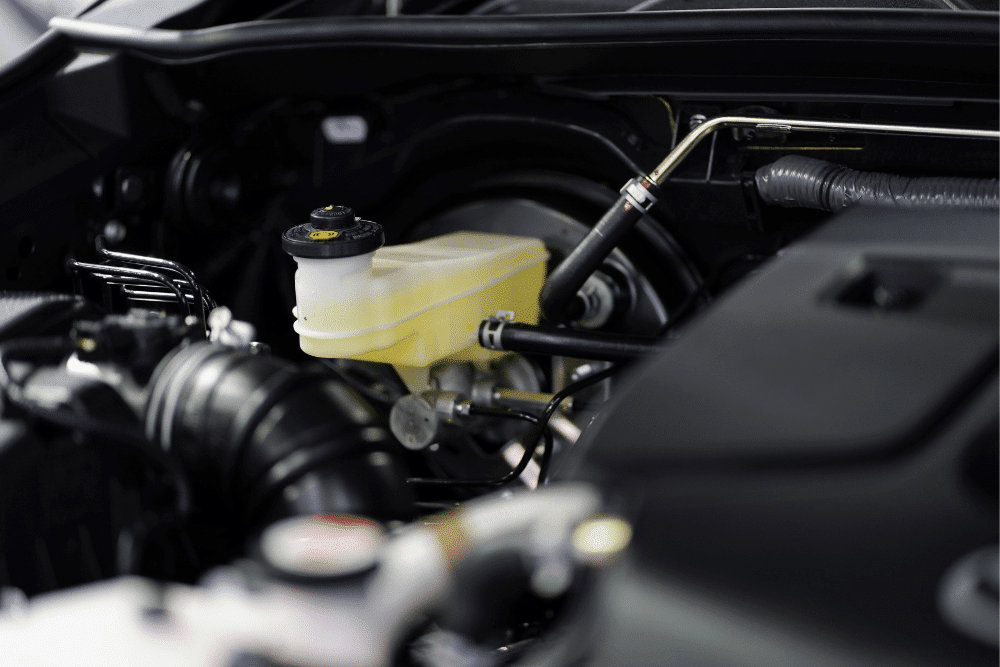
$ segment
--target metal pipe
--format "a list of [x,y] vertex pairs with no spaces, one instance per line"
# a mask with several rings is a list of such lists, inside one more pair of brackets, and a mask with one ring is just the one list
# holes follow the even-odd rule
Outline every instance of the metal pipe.
[[196,292],[196,299],[200,306],[200,319],[203,326],[207,330],[207,318],[208,314],[206,293],[198,281],[193,271],[180,263],[155,257],[135,255],[108,250],[105,245],[104,237],[98,236],[95,241],[96,249],[99,254],[106,258],[140,266],[144,268],[151,266],[170,271],[178,275],[191,286],[192,290]]
[[124,277],[159,283],[172,292],[177,298],[179,304],[187,310],[189,314],[194,314],[190,305],[182,291],[175,284],[165,277],[155,272],[138,269],[91,264],[70,259],[66,264],[71,271],[81,271],[99,275],[109,275],[119,278]]
[[851,132],[873,134],[891,134],[972,139],[1000,139],[1000,131],[976,129],[855,122],[745,116],[720,116],[707,121],[693,129],[648,176],[639,176],[625,184],[621,191],[622,196],[604,215],[575,249],[552,271],[541,292],[540,299],[541,312],[548,321],[558,323],[565,319],[568,305],[592,273],[606,258],[628,230],[655,204],[660,193],[658,188],[702,140],[721,128],[748,127],[763,131]]
[[976,129],[854,122],[850,121],[825,121],[805,119],[757,117],[745,116],[721,116],[709,120],[698,126],[688,134],[647,177],[660,186],[691,151],[707,136],[719,129],[734,127],[750,127],[758,130],[786,132],[795,131],[831,132],[853,132],[869,134],[892,134],[974,139],[1000,139],[1000,131]]
[[582,429],[565,415],[558,413],[554,413],[550,419],[549,424],[554,431],[565,439],[571,444],[575,444],[582,433]]
[[[501,387],[493,389],[492,402],[511,409],[529,411],[539,411],[545,409],[555,394],[524,391]],[[562,401],[560,408],[565,412],[572,412],[573,398],[568,397]]]

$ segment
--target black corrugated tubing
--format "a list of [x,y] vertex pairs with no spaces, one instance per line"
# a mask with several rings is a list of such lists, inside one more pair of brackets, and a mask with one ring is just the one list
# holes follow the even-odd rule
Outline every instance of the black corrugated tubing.
[[757,170],[755,178],[760,198],[766,203],[789,207],[801,207],[837,211],[856,204],[908,209],[927,208],[958,208],[983,211],[997,211],[1000,207],[1000,186],[997,179],[986,179],[959,177],[906,177],[898,175],[858,171],[828,162],[791,154]]

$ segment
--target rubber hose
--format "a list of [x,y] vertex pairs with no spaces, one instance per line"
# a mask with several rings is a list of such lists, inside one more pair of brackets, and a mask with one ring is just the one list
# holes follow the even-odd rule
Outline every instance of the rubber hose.
[[[565,259],[552,271],[542,288],[539,301],[542,315],[549,323],[558,324],[571,319],[566,312],[577,293],[589,277],[607,258],[627,232],[641,220],[646,211],[632,203],[636,200],[630,195],[623,194]],[[626,184],[626,188],[634,185],[641,192],[646,192],[654,203],[659,193],[659,187],[643,175]]]
[[546,354],[596,360],[626,362],[660,350],[659,341],[647,337],[619,334],[613,334],[552,327],[537,327],[521,323],[509,322],[497,323],[491,320],[484,320],[479,329],[479,344],[488,349],[525,353]]
[[264,355],[254,355],[205,342],[183,348],[164,360],[155,374],[146,415],[146,436],[179,459],[199,490],[240,511],[248,523],[265,523],[289,515],[308,513],[355,513],[383,520],[412,518],[412,506],[403,471],[391,447],[388,435],[372,409],[330,374],[305,371],[290,362]]
[[856,171],[837,164],[798,155],[790,155],[757,170],[755,178],[760,197],[765,203],[788,207],[799,207],[838,211],[855,204],[909,209],[932,208],[958,208],[982,211],[1000,211],[1000,186],[997,179],[988,179],[957,177],[908,177],[890,174]]

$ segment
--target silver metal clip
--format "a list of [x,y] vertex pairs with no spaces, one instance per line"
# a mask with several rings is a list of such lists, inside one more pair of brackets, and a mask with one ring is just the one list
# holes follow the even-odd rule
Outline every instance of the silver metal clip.
[[642,185],[642,181],[636,177],[627,182],[620,191],[633,206],[644,211],[648,211],[657,202],[657,198],[649,192],[647,188]]

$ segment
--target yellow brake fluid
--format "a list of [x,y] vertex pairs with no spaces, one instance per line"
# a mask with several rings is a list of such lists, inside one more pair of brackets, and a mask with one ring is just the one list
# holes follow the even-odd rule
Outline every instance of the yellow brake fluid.
[[298,262],[295,280],[297,306],[295,327],[302,349],[312,356],[376,361],[394,365],[413,392],[425,389],[428,367],[445,358],[486,362],[494,353],[477,345],[477,331],[481,319],[505,310],[518,322],[538,323],[538,296],[544,281],[547,252],[539,239],[484,233],[458,232],[411,244],[378,248],[384,238],[378,224],[357,220],[347,207],[328,207],[314,212],[309,223],[284,232],[283,245]]

